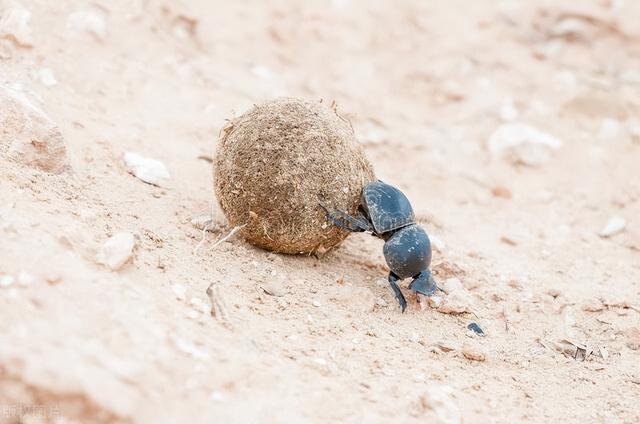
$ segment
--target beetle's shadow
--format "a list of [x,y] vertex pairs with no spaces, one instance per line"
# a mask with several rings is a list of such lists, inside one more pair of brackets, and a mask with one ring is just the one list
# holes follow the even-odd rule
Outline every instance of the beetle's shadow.
[[368,234],[352,234],[340,244],[323,254],[294,255],[274,253],[256,247],[248,243],[244,243],[244,247],[250,250],[257,260],[264,263],[279,262],[285,273],[295,273],[300,270],[307,270],[317,275],[317,282],[321,283],[326,281],[330,283],[343,279],[355,285],[366,287],[373,287],[376,279],[382,278],[386,280],[389,271],[382,253],[383,241],[373,238]]
[[315,258],[316,263],[323,275],[345,279],[354,285],[372,287],[377,279],[386,279],[389,271],[382,253],[383,241],[372,237],[365,233],[354,233],[340,244],[320,257]]

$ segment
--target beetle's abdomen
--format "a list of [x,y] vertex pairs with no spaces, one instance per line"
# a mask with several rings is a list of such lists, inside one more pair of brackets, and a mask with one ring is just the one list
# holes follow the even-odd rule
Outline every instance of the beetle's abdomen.
[[425,231],[419,225],[410,225],[399,230],[392,235],[385,243],[383,250],[386,261],[391,271],[401,278],[406,278],[414,276],[429,267],[431,260],[431,248],[429,239]]

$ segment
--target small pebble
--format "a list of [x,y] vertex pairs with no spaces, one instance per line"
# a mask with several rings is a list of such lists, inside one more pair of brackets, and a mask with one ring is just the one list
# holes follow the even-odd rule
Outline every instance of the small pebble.
[[200,360],[210,360],[210,354],[205,350],[196,346],[194,343],[189,340],[177,337],[176,336],[173,340],[178,350]]
[[562,296],[562,292],[560,290],[553,288],[550,289],[546,291],[546,295],[547,294],[555,299]]
[[137,178],[146,183],[157,186],[165,186],[170,179],[170,175],[167,169],[163,163],[157,160],[149,158],[146,158],[136,153],[126,152],[122,157],[128,171]]
[[591,299],[581,306],[583,311],[592,312],[598,312],[603,310],[604,306],[601,300],[597,299]]
[[438,309],[439,312],[446,314],[454,314],[471,313],[474,309],[474,303],[473,298],[469,292],[465,289],[459,289],[454,291],[446,297]]
[[23,165],[40,169],[49,173],[58,174],[64,173],[70,169],[64,137],[59,127],[47,114],[43,112],[38,101],[32,96],[18,87],[0,84],[0,110],[2,110],[2,148],[1,152],[3,160],[8,153],[13,152],[8,157]]
[[378,278],[375,283],[378,287],[382,287],[386,288],[389,287],[389,283],[387,279],[382,278]]
[[[209,231],[218,229],[220,225],[216,223],[210,213],[203,214],[197,215],[192,218],[190,222],[196,229],[201,230],[209,230]],[[257,261],[253,261],[257,265]]]
[[321,366],[327,365],[327,361],[323,358],[319,357],[317,357],[313,359],[313,362],[319,365],[323,365]]
[[455,400],[453,388],[449,386],[444,386],[433,385],[426,388],[420,397],[419,402],[424,412],[433,414],[434,415],[424,422],[433,422],[441,424],[462,424],[463,421],[462,414]]
[[423,373],[418,373],[413,376],[413,380],[416,382],[422,382],[426,381],[426,375]]
[[473,361],[484,362],[486,359],[486,354],[478,349],[474,347],[472,347],[468,345],[464,345],[462,349],[462,353],[464,357],[468,359]]
[[604,140],[613,140],[619,137],[622,131],[622,124],[617,120],[609,118],[606,118],[602,121],[598,137]]
[[512,100],[508,100],[501,107],[499,113],[501,119],[506,122],[510,122],[515,120],[519,117],[519,112],[517,108],[514,104]]
[[620,216],[614,215],[608,221],[599,234],[602,238],[610,237],[621,232],[625,229],[626,225],[626,221]]
[[34,46],[34,42],[30,22],[32,14],[30,10],[16,3],[7,8],[8,4],[2,4],[3,8],[0,21],[0,37],[6,39],[11,40],[16,46],[29,48]]
[[63,281],[63,277],[60,270],[50,270],[44,274],[44,280],[50,285],[54,285],[58,284]]
[[23,287],[26,287],[31,285],[36,282],[36,277],[33,275],[27,272],[22,271],[18,275],[17,280],[19,285]]
[[602,359],[607,360],[609,357],[609,353],[607,348],[603,346],[598,348],[599,353]]
[[515,165],[539,166],[550,160],[552,151],[559,149],[563,145],[562,141],[534,127],[521,123],[515,122],[511,122],[502,125],[496,129],[489,139],[489,149],[493,155],[504,157],[508,161]]
[[278,285],[270,283],[265,283],[260,286],[261,289],[267,294],[271,296],[277,297],[281,297],[285,296],[286,293],[284,289]]
[[452,277],[454,278],[448,278],[444,283],[442,288],[446,294],[450,294],[455,291],[463,288],[463,286],[461,282],[458,278]]
[[433,308],[437,309],[438,308],[442,305],[443,299],[442,297],[437,295],[432,295],[434,296],[428,296],[427,298],[427,302],[430,307]]
[[86,33],[90,34],[100,41],[105,41],[107,34],[107,25],[105,12],[97,8],[93,8],[90,10],[77,11],[69,15],[67,21],[67,28],[76,33]]
[[54,75],[52,70],[49,68],[43,68],[38,71],[38,78],[41,84],[46,87],[51,87],[55,86],[59,83],[58,82]]
[[179,283],[174,283],[170,286],[175,295],[178,300],[184,300],[185,298],[186,291],[186,287],[183,285]]
[[640,350],[640,327],[633,327],[628,330],[627,331],[627,347],[628,347],[633,350]]
[[494,197],[505,198],[503,199],[508,199],[512,198],[512,194],[510,190],[505,187],[501,186],[496,186],[491,189],[491,193]]
[[211,391],[210,399],[215,402],[223,402],[226,398],[226,397],[222,392],[218,391],[213,391],[212,393]]
[[15,279],[13,276],[9,275],[5,275],[1,277],[0,278],[0,288],[5,288],[10,286],[14,284],[15,283]]
[[265,66],[261,65],[256,65],[252,66],[251,71],[254,75],[260,78],[268,81],[273,79],[275,75],[272,70]]
[[467,326],[468,329],[472,331],[476,334],[482,337],[483,337],[486,335],[482,328],[476,323],[474,321]]
[[101,247],[96,256],[97,262],[107,266],[109,268],[114,271],[119,270],[132,259],[134,250],[136,243],[134,235],[127,232],[122,232],[114,235],[107,240]]
[[315,307],[320,307],[321,305],[321,303],[317,300],[314,299],[312,302],[312,305]]
[[448,352],[455,351],[457,347],[452,344],[447,342],[442,341],[437,343],[437,347],[442,351],[444,352]]

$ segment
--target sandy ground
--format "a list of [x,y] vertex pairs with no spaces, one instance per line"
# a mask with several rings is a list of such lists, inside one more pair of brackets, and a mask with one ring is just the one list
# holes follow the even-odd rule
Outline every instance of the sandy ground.
[[[65,144],[69,170],[54,176],[24,162],[29,156],[8,154],[6,109],[3,105],[0,166],[0,423],[338,422],[342,423],[491,422],[637,423],[640,419],[640,26],[640,3],[633,1],[379,1],[239,2],[128,0],[3,2],[0,23],[0,77],[3,87],[26,98],[58,125]],[[341,112],[349,118],[379,177],[405,190],[436,246],[433,267],[439,281],[461,280],[458,296],[474,313],[446,314],[411,298],[407,313],[401,314],[386,283],[381,241],[364,234],[354,236],[322,258],[277,255],[252,247],[236,237],[214,244],[229,231],[213,197],[211,156],[224,121],[263,100],[283,95],[336,101]],[[165,188],[147,185],[127,172],[122,160],[124,151],[163,161],[172,176]],[[109,237],[124,231],[136,235],[133,261],[115,272],[96,262],[96,254]],[[526,135],[524,144],[493,150],[490,140],[514,133]],[[199,246],[203,233],[190,221],[211,211],[215,228]],[[607,238],[599,234],[612,217],[622,224]],[[476,337],[465,328],[471,321],[481,325],[487,336]],[[205,291],[212,284],[214,306]]]

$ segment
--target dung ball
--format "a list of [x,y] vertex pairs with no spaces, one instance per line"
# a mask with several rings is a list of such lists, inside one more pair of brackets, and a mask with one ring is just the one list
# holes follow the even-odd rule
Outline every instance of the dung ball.
[[232,226],[241,226],[239,233],[250,243],[271,251],[291,254],[322,253],[340,243],[349,234],[328,221],[320,203],[350,213],[356,213],[363,187],[375,179],[373,170],[357,141],[349,121],[339,115],[335,109],[321,102],[292,98],[279,98],[256,106],[239,117],[232,120],[223,130],[216,150],[214,177],[215,192],[221,208]]

